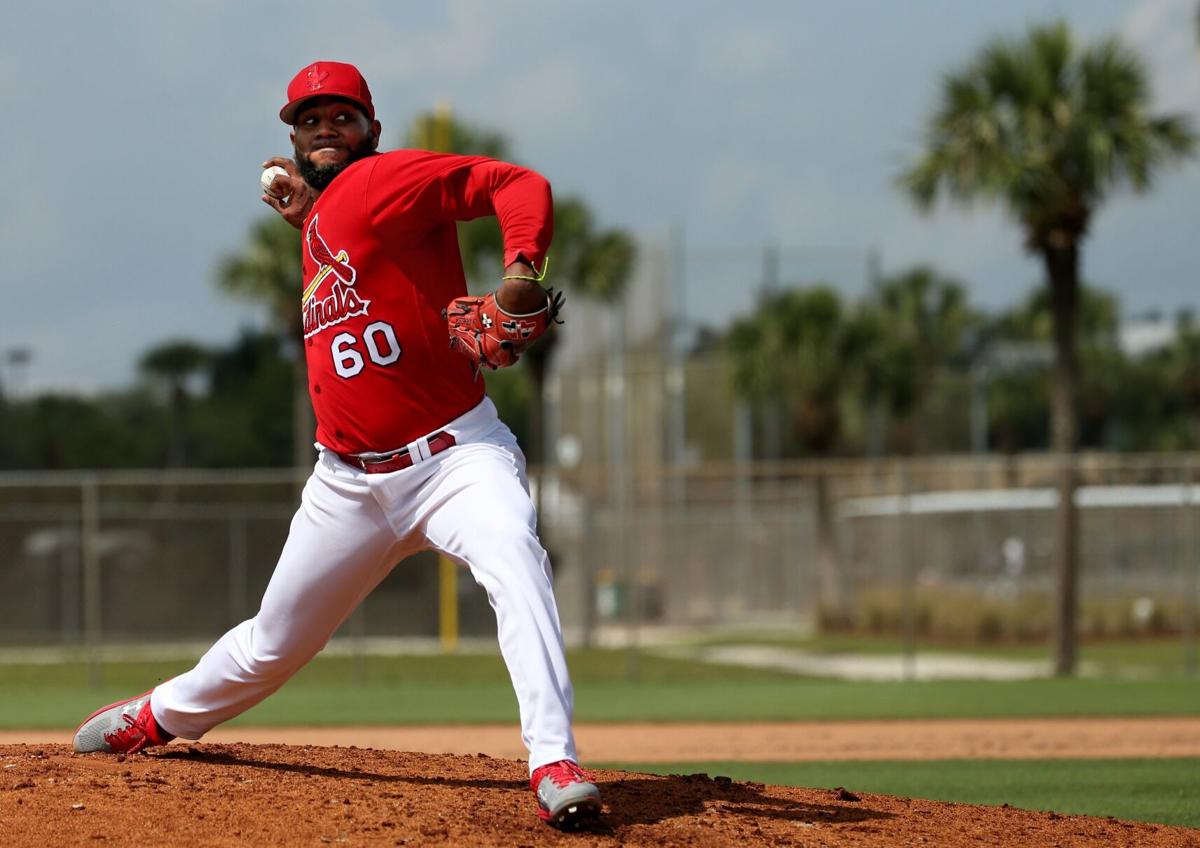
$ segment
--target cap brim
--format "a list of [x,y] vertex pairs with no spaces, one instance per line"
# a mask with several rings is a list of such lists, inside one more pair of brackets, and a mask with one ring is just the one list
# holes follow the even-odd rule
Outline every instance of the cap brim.
[[294,126],[297,113],[307,101],[324,96],[337,98],[355,104],[369,120],[374,120],[373,110],[369,106],[359,99],[340,94],[315,93],[290,101],[280,111],[279,116],[282,121],[289,126]]

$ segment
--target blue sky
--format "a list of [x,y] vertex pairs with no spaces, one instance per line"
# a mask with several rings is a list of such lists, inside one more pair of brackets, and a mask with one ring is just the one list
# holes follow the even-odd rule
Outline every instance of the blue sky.
[[[261,159],[288,151],[287,130],[276,117],[287,81],[303,64],[322,58],[356,62],[371,83],[387,140],[398,141],[411,115],[444,98],[463,119],[502,131],[511,139],[515,157],[550,176],[557,194],[583,194],[602,220],[653,240],[682,223],[689,247],[753,256],[768,241],[798,253],[833,248],[880,251],[885,272],[926,261],[962,278],[981,307],[1002,308],[1024,296],[1040,275],[1022,249],[1018,232],[997,209],[946,209],[920,217],[894,189],[894,177],[918,149],[921,122],[936,102],[940,74],[959,68],[990,36],[1018,33],[1030,24],[1063,16],[1084,39],[1117,32],[1147,60],[1159,110],[1187,111],[1200,126],[1200,54],[1194,35],[1192,0],[951,2],[872,0],[837,2],[448,2],[118,2],[21,4],[7,11],[0,37],[0,98],[6,157],[2,176],[0,349],[31,347],[28,384],[88,390],[130,382],[139,352],[178,336],[218,344],[260,318],[250,306],[221,297],[212,280],[217,257],[237,247],[252,220],[267,211],[256,195]],[[1200,306],[1196,283],[1200,257],[1200,165],[1194,162],[1165,176],[1150,196],[1117,196],[1098,216],[1085,255],[1086,278],[1119,294],[1127,314]],[[733,273],[692,279],[687,311],[721,321],[752,305],[755,287]],[[816,265],[785,265],[785,282],[822,273]]]

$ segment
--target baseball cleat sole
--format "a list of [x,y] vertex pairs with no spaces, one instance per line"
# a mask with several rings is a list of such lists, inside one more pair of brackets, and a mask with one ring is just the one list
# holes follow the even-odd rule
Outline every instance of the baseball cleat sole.
[[588,798],[567,805],[555,813],[546,814],[544,820],[549,824],[557,828],[567,830],[576,828],[585,823],[598,820],[601,814],[601,802],[597,799]]
[[566,830],[574,829],[585,821],[599,817],[601,810],[601,796],[598,788],[588,780],[582,769],[572,760],[563,759],[540,767],[531,774],[530,785],[535,790],[539,817],[549,825]]

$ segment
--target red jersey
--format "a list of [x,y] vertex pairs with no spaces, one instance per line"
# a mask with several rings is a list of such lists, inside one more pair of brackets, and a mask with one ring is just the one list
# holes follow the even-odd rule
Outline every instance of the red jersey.
[[305,346],[310,392],[317,420],[317,442],[339,453],[380,452],[399,448],[445,425],[483,400],[484,386],[465,357],[450,348],[447,323],[442,313],[452,298],[467,294],[455,222],[495,214],[504,235],[506,266],[519,258],[541,268],[554,228],[549,182],[529,169],[485,158],[402,150],[364,158],[340,173],[316,201],[302,227],[304,288],[302,303]]

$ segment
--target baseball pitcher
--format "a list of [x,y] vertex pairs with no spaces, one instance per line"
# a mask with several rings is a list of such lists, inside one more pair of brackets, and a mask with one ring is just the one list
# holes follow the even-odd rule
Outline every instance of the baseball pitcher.
[[[293,77],[280,116],[290,127],[295,159],[274,158],[263,166],[284,169],[265,185],[263,200],[302,232],[304,286],[300,296],[311,401],[316,412],[318,458],[257,615],[226,632],[192,669],[152,690],[94,712],[75,732],[77,752],[133,753],[178,737],[192,740],[265,699],[322,649],[336,629],[398,562],[416,551],[432,548],[467,565],[496,612],[500,648],[514,685],[539,816],[562,827],[600,814],[600,794],[578,766],[572,728],[572,695],[546,551],[538,540],[521,449],[485,394],[479,369],[509,366],[555,320],[562,300],[542,287],[553,222],[550,186],[531,170],[495,160],[414,150],[377,152],[381,130],[366,81],[353,65],[320,60]],[[494,294],[468,298],[456,235],[456,221],[495,214],[505,242],[503,279]]]

